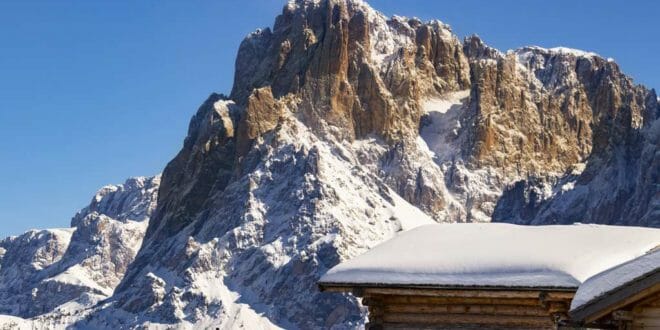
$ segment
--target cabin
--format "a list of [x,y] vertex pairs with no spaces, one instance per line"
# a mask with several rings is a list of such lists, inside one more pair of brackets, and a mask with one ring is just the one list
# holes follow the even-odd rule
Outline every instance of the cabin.
[[578,325],[591,328],[620,329],[660,329],[660,248],[650,253],[605,271],[589,279],[579,287],[571,307],[570,316],[573,322]]
[[[471,224],[440,224],[426,225],[404,232],[361,255],[335,266],[319,280],[320,290],[328,292],[348,292],[362,298],[362,302],[368,309],[367,329],[545,329],[571,328],[600,324],[590,318],[580,321],[572,320],[576,316],[583,316],[584,309],[573,302],[577,295],[590,302],[583,306],[595,306],[592,300],[602,296],[597,290],[584,291],[578,295],[580,287],[595,275],[645,255],[660,243],[660,230],[647,228],[587,225],[522,226],[508,224],[475,223]],[[657,286],[657,282],[648,289],[652,298]],[[603,314],[589,309],[586,313],[593,316]],[[640,303],[648,305],[647,300],[641,299]]]

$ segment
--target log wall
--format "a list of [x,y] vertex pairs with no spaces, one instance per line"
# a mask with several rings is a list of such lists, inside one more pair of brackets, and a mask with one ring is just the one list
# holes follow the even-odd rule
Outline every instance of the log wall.
[[363,304],[367,306],[369,311],[369,322],[366,329],[481,329],[556,329],[560,321],[567,319],[567,314],[574,292],[478,290],[445,290],[377,288],[366,288],[359,292],[363,299]]

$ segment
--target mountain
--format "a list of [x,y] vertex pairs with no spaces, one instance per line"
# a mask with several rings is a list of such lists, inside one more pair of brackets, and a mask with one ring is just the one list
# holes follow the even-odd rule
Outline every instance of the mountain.
[[123,185],[109,185],[99,190],[88,206],[80,211],[73,218],[69,229],[33,230],[19,236],[6,238],[0,242],[0,313],[27,318],[50,314],[67,317],[110,296],[138,251],[148,224],[148,220],[156,206],[160,177],[128,179]]
[[[73,327],[159,327],[282,328],[357,327],[364,323],[365,311],[352,295],[319,292],[315,281],[330,268],[365,251],[399,232],[427,222],[510,222],[522,224],[585,223],[660,226],[660,152],[660,108],[655,91],[633,83],[613,61],[591,53],[564,48],[526,47],[504,53],[488,46],[476,35],[460,40],[445,23],[398,17],[387,18],[359,0],[290,0],[272,28],[260,29],[245,38],[238,51],[233,89],[229,97],[213,93],[193,116],[182,149],[163,171],[157,202],[140,248],[132,262],[115,274],[118,284],[84,307]],[[62,248],[54,242],[41,258],[54,261]],[[68,241],[68,232],[58,233],[62,242]],[[36,314],[9,311],[13,315],[32,316]]]

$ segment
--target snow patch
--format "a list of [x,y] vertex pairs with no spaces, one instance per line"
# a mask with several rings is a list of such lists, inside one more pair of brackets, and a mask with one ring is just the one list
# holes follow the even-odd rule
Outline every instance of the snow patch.
[[88,272],[90,271],[81,265],[77,264],[55,276],[45,280],[44,282],[56,282],[70,285],[86,287],[98,292],[106,296],[112,296],[113,290],[106,287],[101,286],[93,279],[93,275]]
[[591,52],[566,47],[558,46],[560,47],[547,48],[536,46],[527,46],[514,50],[513,52],[523,55],[528,54],[531,52],[539,52],[543,53],[552,54],[571,55],[577,57],[585,58],[600,57],[597,53]]
[[548,49],[550,52],[564,54],[569,54],[578,57],[598,57],[599,55],[593,52],[589,52],[581,50],[571,48],[563,47],[556,47]]
[[25,319],[18,317],[7,315],[0,315],[0,329],[25,330],[32,330],[36,328],[36,325],[30,320]]
[[460,151],[458,144],[454,142],[459,134],[459,130],[461,129],[460,114],[464,111],[464,107],[470,94],[470,90],[465,90],[447,94],[440,98],[435,98],[427,100],[423,103],[423,112],[426,116],[423,123],[420,132],[421,140],[417,139],[422,150],[430,150],[438,163],[454,159]]
[[402,230],[405,231],[424,225],[437,223],[418,208],[412,205],[395,193],[390,190],[390,193],[394,201],[393,205],[390,209],[392,213],[392,218],[393,218],[399,221]]

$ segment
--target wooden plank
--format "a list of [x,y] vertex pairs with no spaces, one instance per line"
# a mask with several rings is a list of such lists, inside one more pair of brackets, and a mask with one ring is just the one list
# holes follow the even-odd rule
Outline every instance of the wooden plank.
[[552,291],[554,292],[549,292],[545,293],[545,300],[548,301],[566,301],[566,300],[570,301],[574,298],[575,294],[575,292],[565,292],[555,291],[557,292]]
[[383,316],[383,323],[405,323],[428,324],[461,325],[485,325],[506,327],[507,326],[514,326],[536,328],[553,327],[554,323],[551,317],[527,316],[501,316],[474,314],[422,314],[400,313],[388,313]]
[[362,304],[366,306],[371,306],[382,305],[382,297],[374,296],[370,296],[362,298]]
[[546,304],[546,309],[547,309],[549,313],[564,313],[568,312],[569,308],[569,304],[562,302],[551,302]]
[[369,306],[368,309],[370,318],[371,317],[377,317],[382,315],[386,312],[385,311],[384,307],[378,306]]
[[[535,291],[523,290],[519,291],[515,290],[463,290],[441,289],[400,288],[376,287],[378,288],[364,288],[363,292],[365,296],[370,295],[392,295],[415,296],[450,297],[501,298],[539,298],[543,291]],[[552,292],[552,294],[548,293],[549,296],[554,297],[562,297],[566,296],[566,292]],[[568,299],[571,299],[575,292],[568,292]]]
[[628,321],[633,320],[633,315],[630,311],[622,310],[619,310],[612,312],[612,318],[613,320],[622,321]]
[[643,299],[636,303],[635,302],[635,307],[650,306],[660,306],[660,291]]
[[546,329],[551,330],[555,330],[555,326],[541,325],[533,327],[526,327],[516,326],[512,327],[485,325],[458,324],[430,324],[408,323],[383,323],[382,328],[376,328],[379,330],[385,330],[402,329],[409,330],[413,329],[420,330],[490,330],[513,329],[527,329],[542,330]]
[[418,304],[390,304],[382,307],[384,313],[418,313],[422,314],[427,313],[442,314],[440,313],[467,314],[498,315],[544,316],[550,316],[549,312],[539,307],[533,306],[499,305],[440,305]]
[[656,318],[643,318],[641,319],[637,319],[633,320],[633,327],[636,328],[641,328],[646,329],[650,327],[660,327],[660,319]]
[[353,289],[352,287],[342,286],[328,286],[320,285],[319,288],[321,292],[338,292],[349,293],[353,291]]
[[656,317],[660,318],[660,307],[650,306],[646,307],[645,307],[633,310],[633,313],[632,313],[634,317]]
[[367,303],[372,303],[377,302],[384,305],[391,304],[423,304],[446,305],[510,305],[533,306],[543,306],[538,298],[534,299],[510,298],[505,299],[483,298],[446,297],[409,296],[375,296],[373,297],[368,297]]

